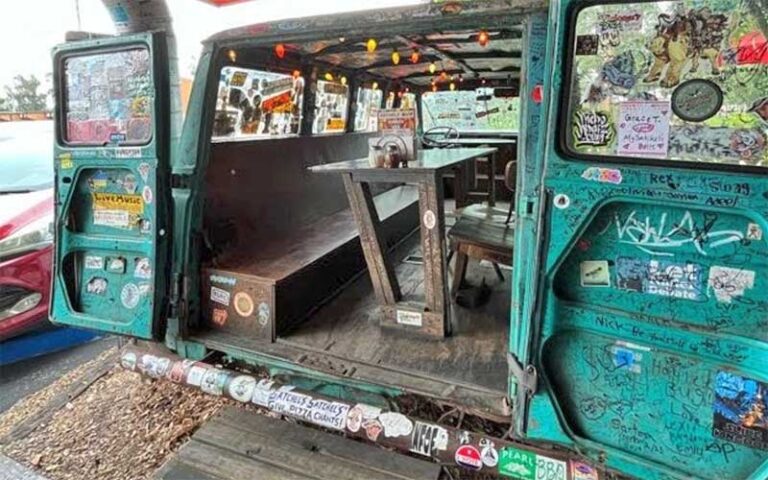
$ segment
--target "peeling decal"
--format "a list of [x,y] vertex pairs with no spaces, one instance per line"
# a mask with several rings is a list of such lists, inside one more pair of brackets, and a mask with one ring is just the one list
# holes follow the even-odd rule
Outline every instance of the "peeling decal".
[[718,302],[725,303],[731,303],[734,298],[743,296],[747,289],[753,289],[755,280],[755,272],[750,270],[746,270],[721,266],[712,266],[710,268],[708,281],[707,285],[708,289],[708,293],[713,293]]
[[121,302],[124,307],[128,309],[133,309],[138,305],[140,298],[140,293],[139,289],[137,285],[133,283],[129,283],[124,285],[121,291]]
[[89,269],[102,270],[104,267],[104,257],[99,256],[87,255],[85,258],[85,269]]
[[90,294],[98,295],[102,295],[107,292],[108,283],[108,279],[101,277],[92,277],[88,282],[86,286],[86,292]]

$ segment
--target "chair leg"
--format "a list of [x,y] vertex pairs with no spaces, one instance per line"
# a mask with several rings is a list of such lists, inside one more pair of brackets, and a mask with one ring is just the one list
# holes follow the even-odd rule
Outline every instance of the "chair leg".
[[513,213],[514,207],[514,196],[513,199],[510,203],[510,205],[507,216],[505,222],[505,224],[509,224],[510,221]]
[[450,264],[451,261],[455,252],[453,249],[451,249],[448,254],[446,264]]
[[501,283],[502,281],[502,284],[505,280],[505,278],[498,264],[496,263],[492,263],[494,269]]
[[451,289],[451,297],[455,298],[460,288],[464,281],[466,274],[468,262],[468,256],[460,251],[456,250],[456,262],[454,266],[454,271]]

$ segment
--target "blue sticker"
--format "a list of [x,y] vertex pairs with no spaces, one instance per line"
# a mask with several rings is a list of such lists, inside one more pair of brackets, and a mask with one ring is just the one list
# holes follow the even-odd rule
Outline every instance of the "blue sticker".
[[679,263],[660,260],[651,260],[623,257],[619,257],[616,262],[617,288],[621,289],[649,294],[698,301],[705,300],[705,292],[702,269],[700,265],[691,263]]

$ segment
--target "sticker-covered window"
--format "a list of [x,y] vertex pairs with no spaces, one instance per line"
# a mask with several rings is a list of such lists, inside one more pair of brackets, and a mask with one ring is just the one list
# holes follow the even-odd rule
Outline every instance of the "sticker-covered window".
[[661,160],[768,167],[768,25],[759,4],[741,0],[686,1],[604,4],[584,8],[577,13],[572,49],[567,122],[564,139],[566,148],[575,154],[612,157],[632,157]]
[[453,127],[460,131],[519,132],[520,99],[512,89],[480,87],[474,90],[429,92],[422,95],[422,112],[425,130],[437,127]]
[[300,132],[302,104],[304,88],[304,80],[301,76],[228,66],[221,69],[213,132],[213,137],[217,139],[250,139],[296,135]]
[[312,134],[342,133],[346,130],[347,114],[347,109],[349,98],[349,90],[347,85],[332,81],[318,80],[315,101],[314,118]]
[[381,107],[383,98],[383,93],[380,89],[364,88],[357,89],[357,97],[355,107],[355,132],[372,131],[376,131],[377,127],[376,121],[378,112]]
[[145,144],[152,138],[152,112],[154,95],[149,51],[145,47],[126,50],[70,57],[64,60],[65,83],[64,102],[65,121],[63,135],[64,141],[70,144],[95,145],[116,145]]

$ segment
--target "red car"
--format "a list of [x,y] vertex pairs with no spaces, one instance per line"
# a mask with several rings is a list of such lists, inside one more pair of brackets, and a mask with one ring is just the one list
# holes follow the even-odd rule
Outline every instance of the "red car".
[[53,238],[53,123],[49,121],[31,121],[0,123],[0,342],[35,329],[49,328],[48,315],[49,292],[51,281]]

